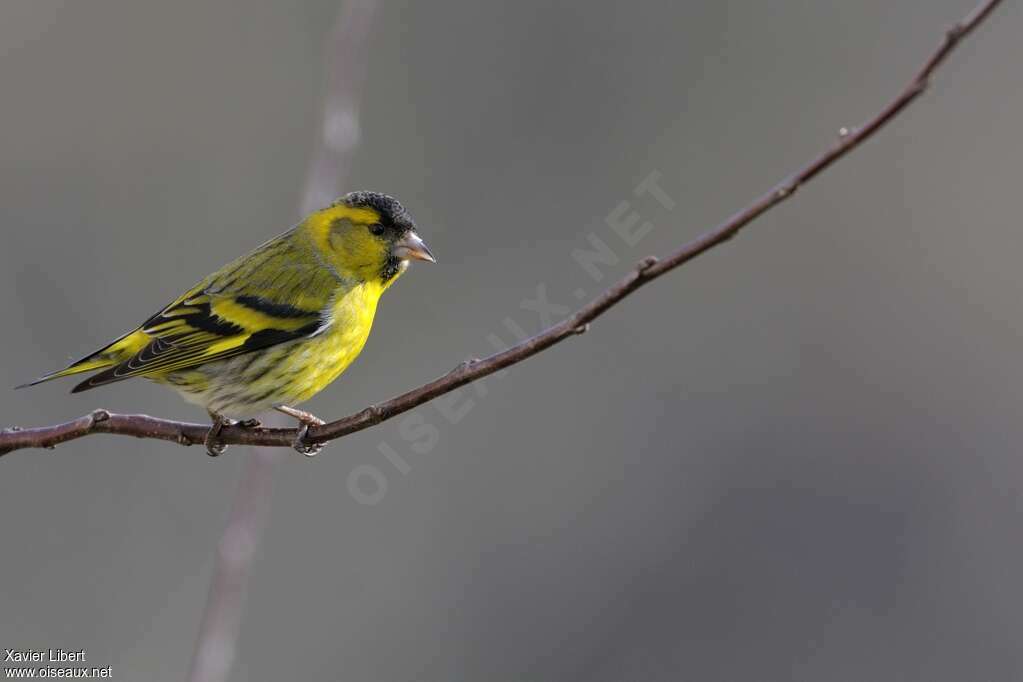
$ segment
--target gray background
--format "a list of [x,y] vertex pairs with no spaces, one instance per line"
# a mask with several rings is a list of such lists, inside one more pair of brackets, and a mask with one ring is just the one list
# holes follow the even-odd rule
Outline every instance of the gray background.
[[[1018,42],[1023,11],[1009,2],[951,61],[925,99],[876,139],[735,241],[646,289],[576,338],[455,399],[472,409],[455,425],[433,404],[416,411],[439,435],[430,452],[415,453],[395,421],[336,443],[315,460],[287,457],[276,467],[272,512],[254,569],[232,680],[1002,680],[1023,678],[1023,545],[1020,534],[1023,283],[1018,202],[1023,80]],[[490,333],[511,341],[505,317],[534,333],[541,319],[519,305],[543,284],[553,302],[575,306],[574,291],[600,288],[570,255],[596,233],[622,258],[610,274],[697,236],[834,140],[838,127],[859,123],[898,90],[972,0],[910,2],[473,2],[387,2],[375,22],[363,108],[363,138],[350,185],[394,193],[409,206],[441,263],[412,269],[384,298],[368,348],[344,377],[308,405],[323,416],[337,417],[437,376],[470,354],[490,353]],[[293,223],[316,134],[325,75],[321,56],[337,3],[10,0],[0,5],[0,310],[4,324],[0,385],[11,386],[82,355],[133,325],[203,275]],[[161,442],[95,436],[50,451],[19,451],[0,460],[0,647],[78,647],[122,680],[178,680],[188,670],[220,535],[248,452],[238,447],[220,460]],[[96,407],[196,420],[204,416],[172,393],[141,381],[69,397],[70,381],[0,395],[2,422],[29,426],[70,418]],[[626,247],[603,220],[624,199],[655,227],[638,246]],[[346,483],[358,465],[376,466],[388,485],[377,505],[359,504]],[[652,170],[677,205],[671,213],[631,191]],[[377,450],[384,441],[412,467],[404,476]]]

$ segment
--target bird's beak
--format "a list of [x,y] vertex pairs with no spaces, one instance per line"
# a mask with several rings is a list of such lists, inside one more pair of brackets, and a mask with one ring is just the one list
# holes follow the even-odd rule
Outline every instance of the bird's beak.
[[396,242],[392,248],[392,254],[399,259],[404,260],[414,259],[435,263],[436,261],[430,250],[422,239],[413,231],[409,231],[402,239]]

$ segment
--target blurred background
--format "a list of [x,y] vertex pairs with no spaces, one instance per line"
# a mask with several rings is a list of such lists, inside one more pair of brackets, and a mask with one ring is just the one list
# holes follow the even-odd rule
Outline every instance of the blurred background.
[[[1023,101],[1018,4],[1009,2],[952,58],[924,99],[876,138],[729,244],[639,292],[578,337],[442,402],[332,444],[315,460],[289,455],[275,467],[271,512],[255,559],[231,680],[1002,680],[1023,678],[1023,545],[1020,534],[1023,284],[1018,199]],[[410,208],[440,264],[414,268],[386,295],[363,357],[308,407],[323,417],[338,417],[436,377],[466,358],[540,329],[538,289],[556,306],[576,307],[645,255],[663,253],[707,230],[873,113],[902,87],[972,0],[824,2],[407,2],[381,2],[369,37],[360,133],[347,187],[392,192]],[[13,0],[0,5],[0,309],[5,323],[0,385],[8,387],[64,365],[133,326],[208,272],[294,223],[320,130],[326,81],[325,48],[339,6],[336,0],[175,2]],[[45,451],[16,451],[0,461],[0,647],[85,649],[90,664],[112,666],[115,680],[180,680],[189,668],[223,530],[249,451],[236,447],[220,459],[162,442],[98,436]],[[200,422],[206,416],[165,389],[136,381],[70,397],[67,382],[0,394],[2,426],[51,424],[102,407]],[[606,222],[622,201],[651,226],[636,246],[625,243]],[[598,282],[572,256],[601,239],[619,259]],[[651,173],[670,201],[634,191]]]

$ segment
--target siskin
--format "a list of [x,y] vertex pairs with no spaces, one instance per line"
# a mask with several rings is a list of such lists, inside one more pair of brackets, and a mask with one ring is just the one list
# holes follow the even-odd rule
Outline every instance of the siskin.
[[[176,389],[186,400],[204,407],[214,422],[205,440],[208,453],[215,456],[227,449],[217,438],[224,426],[272,407],[300,420],[300,430],[292,446],[302,454],[315,455],[321,447],[304,441],[309,426],[323,421],[293,406],[311,398],[338,377],[360,353],[368,337],[380,295],[408,268],[410,260],[435,261],[407,211],[393,197],[373,192],[353,192],[307,217],[300,224],[213,273],[130,332],[65,368],[17,388],[75,374],[101,370],[72,389],[74,393],[133,377],[143,377]],[[250,426],[259,423],[249,418],[242,423]]]

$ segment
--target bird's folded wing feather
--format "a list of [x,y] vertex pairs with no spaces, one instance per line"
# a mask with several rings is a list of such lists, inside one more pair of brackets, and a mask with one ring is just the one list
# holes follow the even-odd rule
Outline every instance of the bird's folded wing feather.
[[218,287],[207,281],[200,284],[145,322],[139,330],[153,340],[127,360],[95,375],[75,389],[82,390],[132,377],[161,375],[254,351],[315,334],[327,323],[323,312],[331,294],[327,283],[305,273],[305,278],[294,277],[294,282],[281,282],[282,286],[251,288]]

